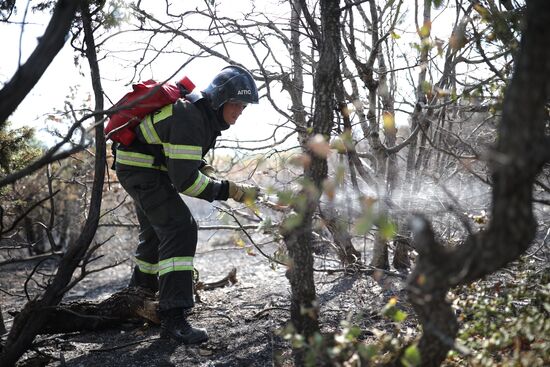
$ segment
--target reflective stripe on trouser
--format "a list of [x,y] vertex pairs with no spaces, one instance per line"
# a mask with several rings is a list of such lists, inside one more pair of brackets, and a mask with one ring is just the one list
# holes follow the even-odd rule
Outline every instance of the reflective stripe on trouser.
[[137,152],[130,152],[122,150],[117,150],[116,155],[116,163],[130,166],[146,168],[159,169],[167,172],[167,168],[163,165],[159,167],[154,165],[155,157],[151,155]]
[[142,287],[150,290],[154,293],[158,291],[158,250],[159,240],[155,232],[147,219],[145,214],[138,205],[135,205],[136,212],[138,221],[140,225],[139,240],[134,259],[135,267],[129,285]]
[[135,256],[134,261],[136,266],[139,270],[141,272],[147,274],[158,274],[158,267],[159,269],[158,263],[153,264],[149,263],[146,262],[136,257]]
[[[122,185],[135,201],[140,227],[139,242],[135,257],[138,261],[134,269],[131,285],[145,286],[151,289],[150,285],[158,280],[159,292],[159,305],[161,310],[165,310],[178,307],[189,308],[193,306],[193,258],[196,250],[197,238],[197,225],[188,208],[171,184],[167,174],[161,171],[148,170],[138,171],[117,170],[118,178]],[[153,270],[157,265],[160,277]]]

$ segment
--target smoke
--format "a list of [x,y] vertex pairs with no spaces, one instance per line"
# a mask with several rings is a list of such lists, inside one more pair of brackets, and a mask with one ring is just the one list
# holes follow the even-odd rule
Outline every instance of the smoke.
[[373,225],[372,229],[376,229],[376,224],[382,217],[393,223],[397,232],[406,227],[407,222],[414,213],[421,213],[431,219],[437,232],[448,240],[455,240],[460,236],[466,234],[468,230],[466,223],[471,225],[470,229],[479,229],[486,223],[491,199],[491,189],[488,184],[467,173],[461,173],[447,179],[443,182],[432,177],[421,177],[415,182],[408,182],[402,181],[398,188],[389,193],[385,189],[385,185],[381,184],[375,187],[360,183],[358,188],[353,187],[349,181],[338,186],[335,195],[331,196],[324,194],[321,198],[320,209],[338,216],[340,221],[345,221],[352,230],[358,222],[370,216]]

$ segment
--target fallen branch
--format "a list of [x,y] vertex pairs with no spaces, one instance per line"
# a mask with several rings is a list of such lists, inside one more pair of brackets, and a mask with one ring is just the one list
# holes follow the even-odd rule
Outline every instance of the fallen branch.
[[48,315],[47,320],[38,331],[38,334],[49,334],[66,333],[78,331],[101,330],[115,327],[124,323],[133,322],[142,322],[145,320],[156,324],[160,323],[157,312],[158,306],[158,302],[152,293],[142,288],[126,288],[112,295],[108,298],[100,302],[92,302],[80,301],[63,304],[54,307],[42,309],[42,312]]
[[224,287],[230,284],[234,284],[237,282],[236,273],[237,272],[236,268],[232,268],[232,269],[227,276],[220,280],[215,282],[209,283],[200,282],[200,281],[196,283],[195,288],[196,291],[201,290],[205,290],[205,291]]
[[29,262],[46,259],[49,258],[59,257],[63,256],[63,252],[53,252],[51,253],[43,254],[22,258],[16,258],[10,259],[0,262],[0,267],[5,265],[23,262]]
[[265,314],[271,311],[278,310],[288,312],[290,312],[290,308],[280,307],[267,307],[269,308],[265,308],[258,312],[252,317],[257,318],[259,318]]
[[108,347],[96,349],[91,349],[90,352],[107,352],[125,348],[131,346],[147,342],[153,342],[162,338],[158,337],[152,337],[150,338],[146,338],[135,341],[130,342],[118,345],[112,347]]

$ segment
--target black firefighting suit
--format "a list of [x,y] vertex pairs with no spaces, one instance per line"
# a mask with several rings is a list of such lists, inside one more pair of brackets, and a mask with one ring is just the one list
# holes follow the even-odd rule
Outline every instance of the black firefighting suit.
[[119,146],[116,151],[116,170],[120,183],[134,200],[140,227],[138,247],[135,256],[135,265],[130,285],[144,287],[159,292],[159,303],[161,311],[177,308],[189,308],[193,306],[193,260],[197,244],[197,225],[189,209],[178,193],[211,201],[228,199],[228,182],[216,180],[203,174],[200,170],[204,165],[204,156],[214,146],[220,131],[229,128],[221,115],[213,110],[203,95],[193,95],[164,107],[145,117],[136,129],[137,139],[129,146]]

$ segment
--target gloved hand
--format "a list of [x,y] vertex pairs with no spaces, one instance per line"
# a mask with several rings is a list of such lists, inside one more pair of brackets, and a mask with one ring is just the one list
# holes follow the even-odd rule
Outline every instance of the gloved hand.
[[205,164],[200,170],[200,172],[209,177],[215,179],[217,179],[216,170],[211,165],[207,164]]
[[256,186],[242,183],[236,183],[232,181],[228,181],[229,185],[229,197],[238,202],[244,202],[247,200],[255,200],[257,196],[258,196],[260,192],[260,188]]

